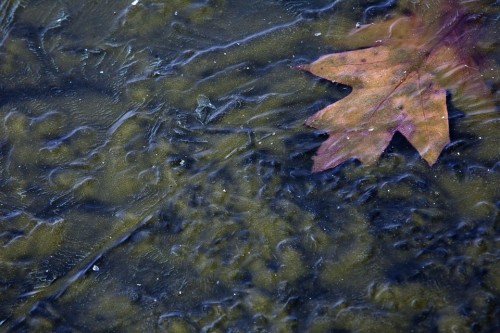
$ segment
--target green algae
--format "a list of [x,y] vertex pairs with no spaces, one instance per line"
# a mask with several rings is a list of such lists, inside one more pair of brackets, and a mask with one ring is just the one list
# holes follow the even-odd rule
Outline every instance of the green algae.
[[[490,319],[476,314],[494,306],[488,292],[498,292],[496,176],[492,162],[496,153],[494,125],[481,122],[473,130],[483,137],[478,149],[452,147],[444,154],[442,163],[431,169],[403,148],[387,152],[378,165],[369,168],[352,163],[329,174],[311,175],[309,158],[317,145],[310,130],[302,126],[302,120],[320,104],[344,95],[345,91],[316,82],[290,67],[299,58],[342,47],[338,44],[323,45],[340,36],[341,27],[353,27],[363,9],[349,10],[304,21],[274,4],[256,4],[269,9],[264,18],[280,17],[290,25],[244,40],[241,31],[259,31],[270,25],[245,16],[232,33],[219,27],[233,21],[224,11],[235,11],[228,2],[140,1],[136,7],[124,7],[122,19],[104,43],[97,42],[82,29],[79,34],[59,34],[57,28],[45,41],[52,49],[45,54],[70,78],[87,77],[88,85],[59,94],[36,95],[33,102],[10,100],[0,108],[2,151],[0,158],[2,191],[0,195],[2,247],[0,254],[4,306],[0,318],[26,318],[26,326],[35,331],[53,330],[66,324],[76,330],[92,331],[243,332],[308,332],[341,331],[376,332],[429,331],[468,331],[475,320],[487,326]],[[2,45],[1,79],[18,75],[20,79],[9,87],[40,85],[39,76],[21,76],[15,62],[33,63],[31,69],[44,68],[22,38],[13,37]],[[204,123],[196,119],[195,111],[199,94],[207,95],[218,114]],[[211,25],[223,33],[220,42],[201,41],[195,36]],[[40,7],[29,4],[20,19],[33,23]],[[75,48],[72,39],[85,40],[87,51]],[[70,81],[52,71],[52,84]],[[47,304],[49,311],[29,311],[36,304]],[[459,312],[464,302],[474,310],[466,316]],[[459,166],[470,158],[473,171]],[[15,209],[26,212],[10,216]],[[62,324],[57,318],[71,318]]]
[[[64,236],[64,227],[62,221],[58,221],[52,224],[45,224],[41,221],[39,221],[33,217],[27,216],[23,214],[15,218],[14,225],[10,227],[23,230],[24,234],[20,237],[16,237],[10,241],[0,255],[1,262],[6,262],[16,267],[18,262],[26,260],[33,261],[38,263],[45,258],[56,251],[63,240]],[[23,270],[22,266],[16,269]],[[36,275],[35,270],[31,274]],[[47,282],[42,279],[41,283]],[[52,237],[47,237],[48,233]],[[15,221],[20,219],[22,221]],[[21,224],[17,226],[15,224]]]

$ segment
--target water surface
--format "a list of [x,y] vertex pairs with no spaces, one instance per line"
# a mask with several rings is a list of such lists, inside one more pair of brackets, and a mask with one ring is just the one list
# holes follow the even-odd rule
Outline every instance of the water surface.
[[[497,332],[500,328],[499,112],[473,117],[449,104],[451,140],[434,167],[429,167],[400,135],[395,138],[378,163],[369,167],[353,161],[323,173],[311,174],[311,157],[326,135],[302,125],[305,118],[349,93],[349,87],[334,85],[293,69],[295,65],[315,60],[319,55],[343,50],[335,41],[351,27],[399,10],[407,1],[304,1],[184,0],[22,1],[6,0],[0,7],[0,291],[0,328],[14,332]],[[482,44],[494,43],[498,26],[495,5],[485,1],[484,10],[491,18]],[[495,94],[498,80],[493,76],[487,80]]]

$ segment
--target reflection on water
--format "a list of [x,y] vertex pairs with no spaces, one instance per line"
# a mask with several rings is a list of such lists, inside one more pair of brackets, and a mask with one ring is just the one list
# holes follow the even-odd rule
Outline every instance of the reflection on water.
[[429,168],[400,136],[395,138],[378,165],[369,168],[354,161],[322,174],[310,174],[311,157],[325,136],[302,125],[306,117],[349,92],[346,87],[329,85],[290,67],[340,49],[332,41],[363,17],[367,20],[397,9],[397,4],[385,1],[310,1],[190,1],[182,0],[96,1],[7,1],[0,10],[3,43],[0,49],[0,286],[1,290],[0,327],[10,331],[293,332],[469,332],[493,332],[500,327],[499,198],[498,112],[473,118],[450,105],[452,141],[433,168]]

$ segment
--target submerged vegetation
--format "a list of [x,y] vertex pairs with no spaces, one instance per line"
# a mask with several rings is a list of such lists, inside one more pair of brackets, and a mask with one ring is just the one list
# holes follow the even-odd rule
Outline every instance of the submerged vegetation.
[[[165,0],[81,2],[25,1],[11,13],[9,33],[0,49],[0,289],[0,328],[12,331],[56,331],[277,332],[402,332],[494,332],[500,325],[500,289],[498,195],[499,149],[498,112],[475,118],[449,103],[451,142],[431,169],[401,136],[396,136],[377,164],[368,167],[352,161],[324,173],[311,174],[311,156],[326,136],[303,126],[303,119],[348,93],[348,88],[314,80],[291,67],[343,48],[334,42],[363,17],[368,21],[406,8],[411,2],[359,1],[354,6],[348,1],[201,1]],[[493,35],[483,34],[483,46],[495,39]],[[494,91],[496,78],[486,78]],[[485,13],[494,9],[485,2]]]

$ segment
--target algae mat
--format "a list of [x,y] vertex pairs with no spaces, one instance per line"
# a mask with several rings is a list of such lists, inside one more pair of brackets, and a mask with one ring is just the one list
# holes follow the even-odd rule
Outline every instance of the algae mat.
[[[241,0],[31,1],[4,1],[0,7],[0,331],[29,332],[496,332],[500,326],[500,258],[498,112],[476,117],[449,105],[452,141],[431,169],[402,137],[396,137],[377,165],[368,168],[354,161],[324,173],[311,174],[311,157],[326,135],[303,126],[303,119],[349,93],[349,89],[313,78],[291,68],[325,54],[343,50],[337,42],[346,29],[411,7],[411,1],[245,1]],[[496,40],[496,20],[489,20],[482,46]],[[496,7],[485,1],[485,12],[493,13]],[[499,81],[489,78],[493,91]]]

